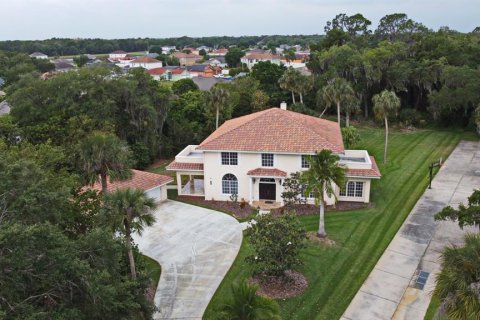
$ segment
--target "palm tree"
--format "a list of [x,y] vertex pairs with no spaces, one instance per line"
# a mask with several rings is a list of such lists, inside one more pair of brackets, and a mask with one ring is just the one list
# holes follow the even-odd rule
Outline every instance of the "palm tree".
[[229,97],[229,93],[226,89],[219,86],[213,86],[210,90],[210,97],[209,95],[211,105],[216,111],[216,129],[218,129],[219,121],[219,114],[224,108],[227,102]]
[[317,235],[320,238],[326,237],[324,218],[325,194],[329,197],[334,196],[336,200],[336,196],[334,190],[334,185],[343,186],[345,178],[345,169],[337,163],[341,159],[330,150],[324,149],[308,159],[310,168],[302,173],[301,180],[305,185],[304,196],[312,195],[315,199],[315,204],[320,206],[320,210],[319,229]]
[[384,163],[388,162],[387,161],[388,134],[388,117],[391,115],[396,113],[400,106],[400,100],[393,91],[384,90],[379,94],[373,95],[373,102],[374,106],[373,109],[375,116],[378,120],[384,120],[385,124],[385,135],[384,158]]
[[295,97],[295,93],[297,84],[297,75],[295,70],[291,67],[289,67],[280,78],[278,81],[280,88],[284,89],[285,90],[291,91],[293,105],[294,104],[296,103]]
[[324,103],[328,106],[335,105],[337,109],[337,115],[338,123],[340,126],[340,115],[341,105],[351,100],[355,93],[352,87],[348,81],[342,78],[336,78],[328,84],[322,88],[322,96]]
[[445,248],[441,256],[442,268],[441,272],[436,276],[436,285],[434,294],[442,300],[441,311],[443,308],[449,319],[459,320],[468,319],[480,319],[480,234],[470,234],[465,236],[465,244],[462,248],[454,246]]
[[300,103],[303,104],[303,94],[312,88],[313,84],[310,77],[301,74],[300,72],[296,71],[298,73],[295,79],[295,91],[299,94],[300,98]]
[[232,300],[223,306],[222,313],[224,319],[235,320],[271,320],[281,319],[280,314],[280,309],[277,303],[270,299],[257,295],[256,292],[258,288],[257,286],[249,286],[245,280],[241,282],[232,284]]
[[352,95],[345,103],[343,107],[345,111],[346,120],[345,123],[346,127],[349,127],[350,123],[350,115],[354,113],[356,113],[360,110],[359,103],[360,102],[358,98],[354,95]]
[[106,199],[107,208],[110,210],[109,223],[114,227],[115,231],[119,231],[124,235],[126,244],[130,268],[132,279],[136,279],[136,270],[132,247],[132,240],[131,235],[134,231],[141,235],[141,234],[145,226],[150,226],[155,222],[155,218],[152,212],[156,207],[155,200],[146,196],[143,190],[126,188],[127,189],[118,189],[107,196]]
[[95,132],[81,141],[77,147],[79,165],[88,183],[92,184],[100,180],[103,194],[107,194],[107,176],[111,181],[127,179],[131,176],[131,152],[127,144],[111,133]]

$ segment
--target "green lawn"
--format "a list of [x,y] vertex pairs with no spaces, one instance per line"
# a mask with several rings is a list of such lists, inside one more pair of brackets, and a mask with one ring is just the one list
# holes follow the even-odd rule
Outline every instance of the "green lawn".
[[145,255],[141,254],[141,258],[143,263],[150,274],[150,277],[155,285],[157,285],[159,281],[161,273],[161,265],[155,260]]
[[[317,244],[309,244],[300,255],[305,264],[298,269],[308,277],[309,286],[306,292],[300,296],[286,300],[278,301],[281,307],[283,319],[339,319],[360,287],[420,196],[428,185],[428,165],[441,157],[446,158],[461,139],[475,139],[475,135],[458,132],[423,130],[408,132],[392,131],[389,137],[389,162],[385,167],[382,163],[384,133],[382,129],[365,128],[360,130],[362,141],[356,149],[366,149],[375,156],[383,175],[381,180],[373,182],[371,198],[374,204],[373,208],[346,212],[334,212],[326,214],[326,227],[330,237],[337,242],[334,247],[324,247]],[[215,319],[218,309],[229,295],[231,283],[250,276],[252,270],[243,262],[250,249],[246,237],[238,256],[205,312],[204,319]],[[300,218],[307,231],[315,231],[318,224],[317,214]]]

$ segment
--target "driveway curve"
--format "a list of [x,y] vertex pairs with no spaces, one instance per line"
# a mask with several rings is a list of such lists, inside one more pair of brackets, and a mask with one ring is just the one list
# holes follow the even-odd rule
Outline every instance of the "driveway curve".
[[136,233],[133,237],[141,252],[158,261],[162,267],[162,272],[155,296],[155,305],[161,310],[154,315],[154,319],[201,319],[204,312],[214,294],[236,257],[240,248],[243,236],[241,227],[237,220],[223,213],[175,201],[168,200],[159,206],[155,213],[156,223],[152,226],[145,229],[140,238]]

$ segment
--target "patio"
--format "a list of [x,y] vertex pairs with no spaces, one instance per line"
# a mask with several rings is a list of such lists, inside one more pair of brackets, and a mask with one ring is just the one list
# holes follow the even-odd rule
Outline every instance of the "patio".
[[204,196],[205,192],[204,187],[204,179],[200,179],[193,177],[191,179],[187,181],[185,185],[181,188],[181,192],[180,195],[199,196]]

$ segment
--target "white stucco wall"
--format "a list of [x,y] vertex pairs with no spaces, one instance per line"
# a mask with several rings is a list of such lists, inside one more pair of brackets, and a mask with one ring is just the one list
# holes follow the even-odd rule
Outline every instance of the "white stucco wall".
[[145,191],[145,193],[148,197],[152,198],[157,202],[161,202],[166,200],[167,198],[167,189],[165,185],[161,186],[158,186],[149,190]]

